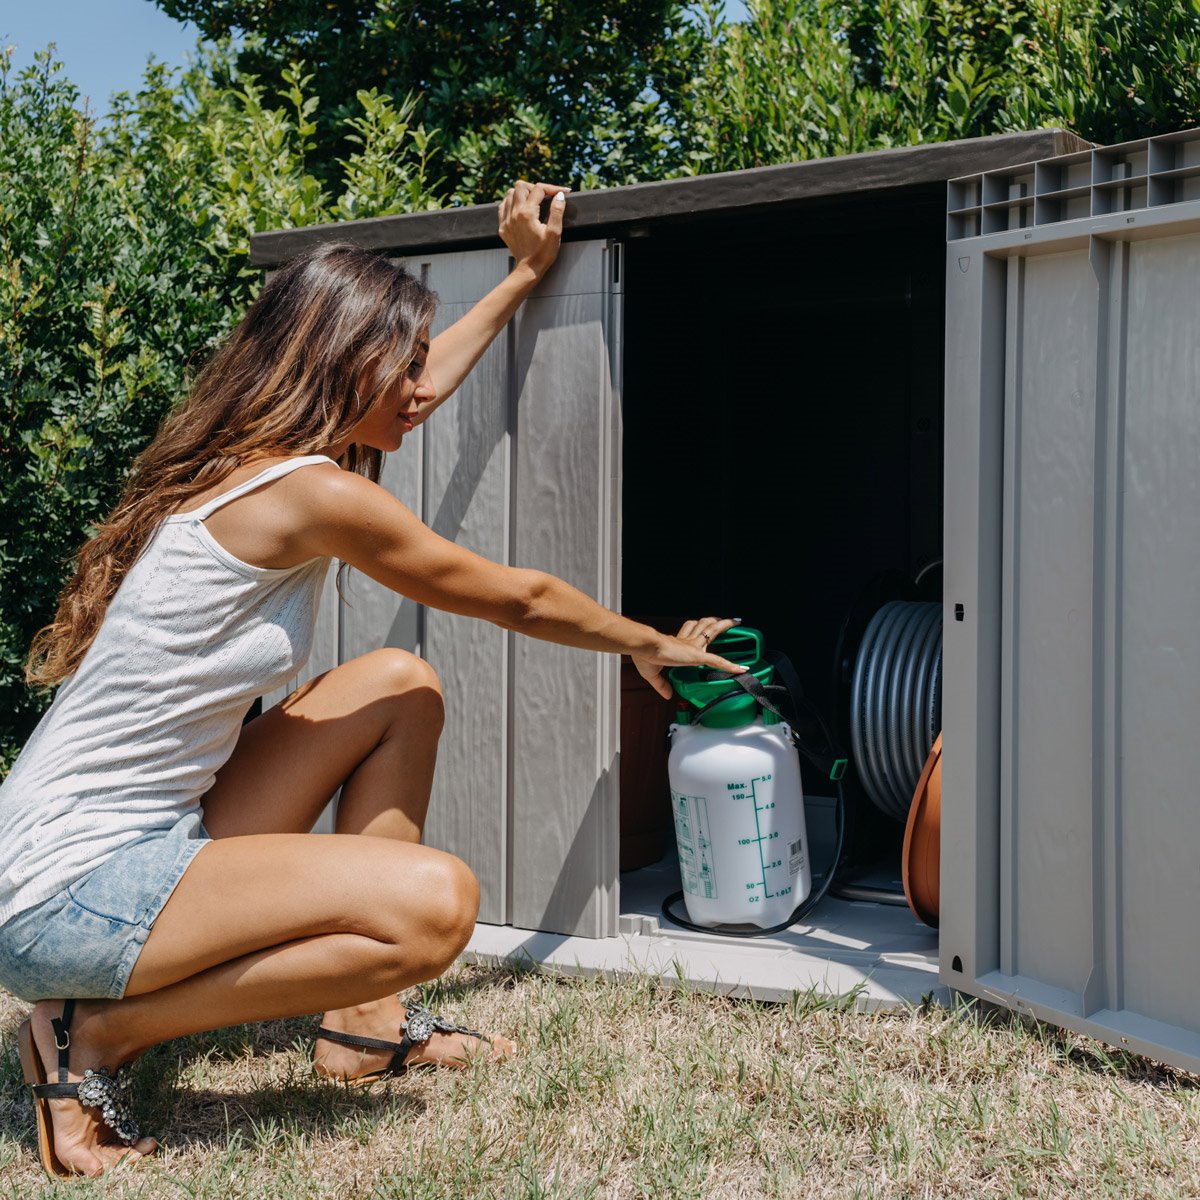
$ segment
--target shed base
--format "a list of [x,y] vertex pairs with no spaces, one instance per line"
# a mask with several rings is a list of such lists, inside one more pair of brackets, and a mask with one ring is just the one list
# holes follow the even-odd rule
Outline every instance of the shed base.
[[[938,982],[938,932],[919,921],[907,906],[847,900],[827,895],[805,921],[770,936],[749,938],[696,932],[670,924],[661,915],[662,900],[680,886],[677,862],[673,850],[656,865],[621,874],[619,936],[596,939],[504,926],[478,924],[463,956],[467,961],[521,963],[570,974],[624,976],[649,973],[661,979],[710,992],[765,1001],[789,1001],[796,992],[810,991],[823,998],[844,997],[858,989],[851,1006],[859,1012],[903,1008],[926,1000],[950,1007],[953,991]],[[818,824],[812,832],[814,860],[821,861],[821,830]]]

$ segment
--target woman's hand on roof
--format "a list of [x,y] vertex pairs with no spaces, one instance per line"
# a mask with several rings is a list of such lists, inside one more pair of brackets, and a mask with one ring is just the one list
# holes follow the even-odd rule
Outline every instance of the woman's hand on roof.
[[[499,232],[518,266],[527,265],[540,278],[555,261],[560,245],[568,188],[556,185],[518,180],[499,204]],[[547,219],[541,220],[541,207],[547,197],[551,197]]]
[[737,618],[706,617],[685,622],[676,636],[665,635],[655,655],[631,655],[633,662],[640,675],[664,698],[672,698],[674,691],[662,668],[682,666],[706,666],[736,674],[742,674],[748,667],[709,652],[707,647],[714,638],[740,622]]

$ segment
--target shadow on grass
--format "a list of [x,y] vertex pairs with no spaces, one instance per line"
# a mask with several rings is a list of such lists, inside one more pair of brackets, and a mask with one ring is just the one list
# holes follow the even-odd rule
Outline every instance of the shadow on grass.
[[410,1122],[423,1114],[427,1105],[422,1097],[394,1092],[381,1085],[368,1088],[303,1085],[256,1088],[248,1091],[228,1092],[210,1089],[182,1089],[174,1093],[173,1103],[152,1106],[145,1119],[145,1126],[175,1149],[235,1142],[245,1145],[265,1144],[297,1137],[366,1140],[375,1135],[383,1123]]
[[1125,1082],[1147,1084],[1159,1090],[1174,1091],[1188,1091],[1200,1089],[1200,1078],[1172,1067],[1127,1051],[1096,1042],[1085,1048],[1071,1042],[1074,1036],[1068,1031],[1050,1027],[1046,1035],[1047,1042],[1055,1046],[1065,1059],[1081,1069],[1099,1075],[1121,1077]]
[[1148,1085],[1162,1091],[1190,1091],[1200,1089],[1200,1077],[1133,1052],[1106,1044],[1088,1036],[1048,1023],[1026,1013],[1016,1012],[999,1005],[966,996],[957,996],[951,1012],[957,1020],[973,1022],[981,1030],[1018,1031],[1041,1042],[1062,1062],[1096,1075],[1119,1079],[1124,1082]]

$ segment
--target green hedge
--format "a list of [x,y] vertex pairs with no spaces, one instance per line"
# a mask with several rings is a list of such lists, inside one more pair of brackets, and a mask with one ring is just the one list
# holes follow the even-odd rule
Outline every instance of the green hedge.
[[678,118],[696,171],[707,172],[1043,127],[1064,127],[1095,143],[1111,144],[1200,122],[1200,0],[748,0],[749,20],[736,26],[724,22],[720,0],[705,0],[700,9],[708,30],[702,64]]

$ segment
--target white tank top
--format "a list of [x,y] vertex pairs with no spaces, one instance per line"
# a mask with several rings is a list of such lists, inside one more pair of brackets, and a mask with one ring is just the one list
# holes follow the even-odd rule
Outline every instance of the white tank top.
[[200,826],[200,800],[236,745],[244,717],[254,700],[293,677],[309,657],[320,597],[330,561],[326,556],[283,569],[260,568],[239,560],[218,543],[202,522],[224,504],[300,467],[334,460],[317,454],[276,463],[194,511],[166,516],[114,594],[96,637],[75,673],[65,680],[0,787],[0,922],[61,892],[124,845],[151,831],[169,829],[185,816]]

